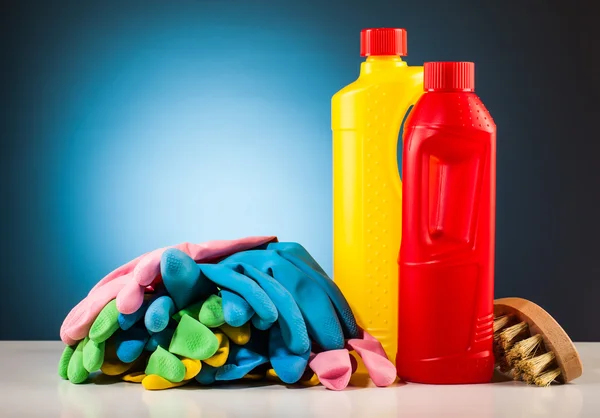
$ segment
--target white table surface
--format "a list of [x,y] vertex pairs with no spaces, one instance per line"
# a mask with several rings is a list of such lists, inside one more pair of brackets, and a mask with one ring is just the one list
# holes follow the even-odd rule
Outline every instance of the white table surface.
[[234,385],[218,388],[186,387],[161,391],[145,391],[141,385],[123,382],[107,384],[92,383],[78,386],[62,380],[57,376],[57,365],[63,346],[61,342],[0,342],[0,417],[174,417],[216,417],[220,418],[241,417],[380,417],[496,417],[600,417],[600,343],[577,343],[584,367],[584,375],[571,384],[541,388],[528,386],[522,383],[509,381],[488,384],[444,386],[413,384],[400,384],[387,388],[352,388],[339,392],[330,391],[321,386],[310,388],[289,388],[277,385],[247,386]]

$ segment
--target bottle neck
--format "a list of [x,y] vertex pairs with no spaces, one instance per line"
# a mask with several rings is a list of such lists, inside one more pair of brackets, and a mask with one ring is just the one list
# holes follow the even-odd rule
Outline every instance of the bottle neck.
[[447,93],[445,94],[452,93],[459,93],[461,94],[470,93],[474,94],[475,93],[474,89],[460,89],[448,88],[446,89],[442,88],[438,88],[436,89],[425,89],[425,94],[442,93]]
[[396,68],[406,67],[407,63],[403,61],[401,57],[396,55],[392,55],[388,56],[387,55],[383,56],[370,56],[363,62],[361,64],[360,74],[365,75],[373,73],[379,71],[387,71],[392,70]]

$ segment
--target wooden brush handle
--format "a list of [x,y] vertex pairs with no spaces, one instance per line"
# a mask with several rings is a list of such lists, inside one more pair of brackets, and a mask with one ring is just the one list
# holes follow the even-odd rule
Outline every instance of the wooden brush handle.
[[494,316],[496,317],[507,314],[512,315],[528,324],[531,335],[539,334],[542,336],[546,349],[553,352],[555,356],[557,364],[561,370],[561,374],[557,380],[566,383],[577,378],[582,375],[583,367],[579,355],[573,343],[562,327],[558,324],[554,318],[538,305],[530,301],[520,298],[503,298],[494,300]]

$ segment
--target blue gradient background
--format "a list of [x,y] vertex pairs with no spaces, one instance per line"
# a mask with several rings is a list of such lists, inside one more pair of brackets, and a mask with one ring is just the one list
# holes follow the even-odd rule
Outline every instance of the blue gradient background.
[[[492,8],[475,1],[319,1],[160,1],[47,2],[37,1],[14,2],[3,23],[2,165],[2,253],[4,300],[1,305],[1,339],[56,339],[63,316],[109,271],[141,253],[165,245],[263,234],[303,243],[330,274],[332,266],[330,97],[359,74],[358,33],[364,27],[405,26],[409,33],[409,62],[416,65],[428,60],[471,60],[477,63],[477,90],[499,125],[498,176],[497,296],[516,295],[531,298],[550,310],[575,339],[600,340],[600,328],[585,327],[583,320],[598,314],[594,306],[599,292],[597,263],[592,260],[599,245],[588,237],[600,232],[592,200],[579,179],[598,185],[598,172],[589,168],[598,143],[586,142],[574,130],[586,128],[582,112],[593,110],[570,90],[555,89],[572,70],[568,63],[587,59],[584,15],[551,2],[542,11],[532,2],[498,2]],[[586,81],[585,68],[571,84],[576,92]],[[559,26],[566,32],[549,44],[547,38]],[[570,164],[558,177],[557,164]],[[547,64],[561,50],[560,60]],[[566,101],[576,108],[564,110]]]

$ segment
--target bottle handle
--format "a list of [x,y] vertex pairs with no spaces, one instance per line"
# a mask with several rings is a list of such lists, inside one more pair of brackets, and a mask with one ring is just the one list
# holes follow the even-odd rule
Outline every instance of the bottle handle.
[[408,114],[423,94],[423,67],[408,67],[407,71],[411,71],[410,79],[414,83],[408,87],[405,93],[411,97],[406,107],[400,115],[398,124],[396,138],[398,138],[389,155],[392,160],[389,165],[392,168],[393,172],[390,178],[393,178],[394,187],[397,196],[399,196],[402,200],[402,185],[400,168],[398,164],[398,146],[403,146],[404,138],[400,138],[400,132],[404,132],[403,128],[408,118]]

